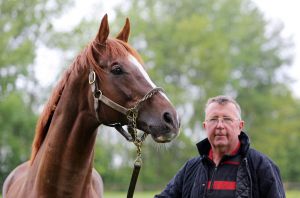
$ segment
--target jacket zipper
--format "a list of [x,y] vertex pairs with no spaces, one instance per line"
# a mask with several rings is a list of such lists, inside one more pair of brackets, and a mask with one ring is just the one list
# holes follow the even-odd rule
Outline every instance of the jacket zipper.
[[247,158],[244,158],[245,163],[246,167],[246,170],[249,177],[250,183],[250,198],[252,198],[252,180],[250,171],[248,162]]
[[212,192],[213,190],[214,178],[215,180],[214,176],[215,178],[215,174],[218,168],[219,167],[215,166],[211,177],[211,182],[209,187],[209,191]]

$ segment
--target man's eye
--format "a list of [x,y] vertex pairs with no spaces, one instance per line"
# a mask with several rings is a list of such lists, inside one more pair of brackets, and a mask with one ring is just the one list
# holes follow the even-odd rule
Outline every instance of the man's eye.
[[229,117],[224,117],[223,119],[225,123],[230,124],[234,123],[233,122],[233,119]]
[[115,75],[120,75],[124,73],[120,65],[116,64],[112,66],[111,74],[112,73]]

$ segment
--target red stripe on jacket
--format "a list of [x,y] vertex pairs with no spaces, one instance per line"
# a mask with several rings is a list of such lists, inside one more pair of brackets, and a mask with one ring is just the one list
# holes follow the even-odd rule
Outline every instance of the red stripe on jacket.
[[[228,181],[215,181],[214,180],[212,189],[217,190],[235,190],[236,188],[236,182]],[[208,181],[208,186],[210,189],[211,183],[211,181]]]

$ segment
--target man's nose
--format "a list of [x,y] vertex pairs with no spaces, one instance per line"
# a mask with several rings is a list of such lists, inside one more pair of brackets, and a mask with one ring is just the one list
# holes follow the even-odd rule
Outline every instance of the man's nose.
[[224,128],[224,119],[220,118],[218,118],[217,125],[216,127],[219,128]]

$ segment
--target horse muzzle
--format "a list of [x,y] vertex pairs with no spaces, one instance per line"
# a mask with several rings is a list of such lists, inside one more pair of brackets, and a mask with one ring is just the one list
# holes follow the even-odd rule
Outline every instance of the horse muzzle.
[[166,143],[171,141],[176,138],[179,134],[180,125],[180,121],[176,112],[177,111],[167,111],[161,114],[163,115],[158,120],[156,116],[146,115],[141,115],[137,121],[137,128],[151,135],[154,141],[158,142],[159,143]]

